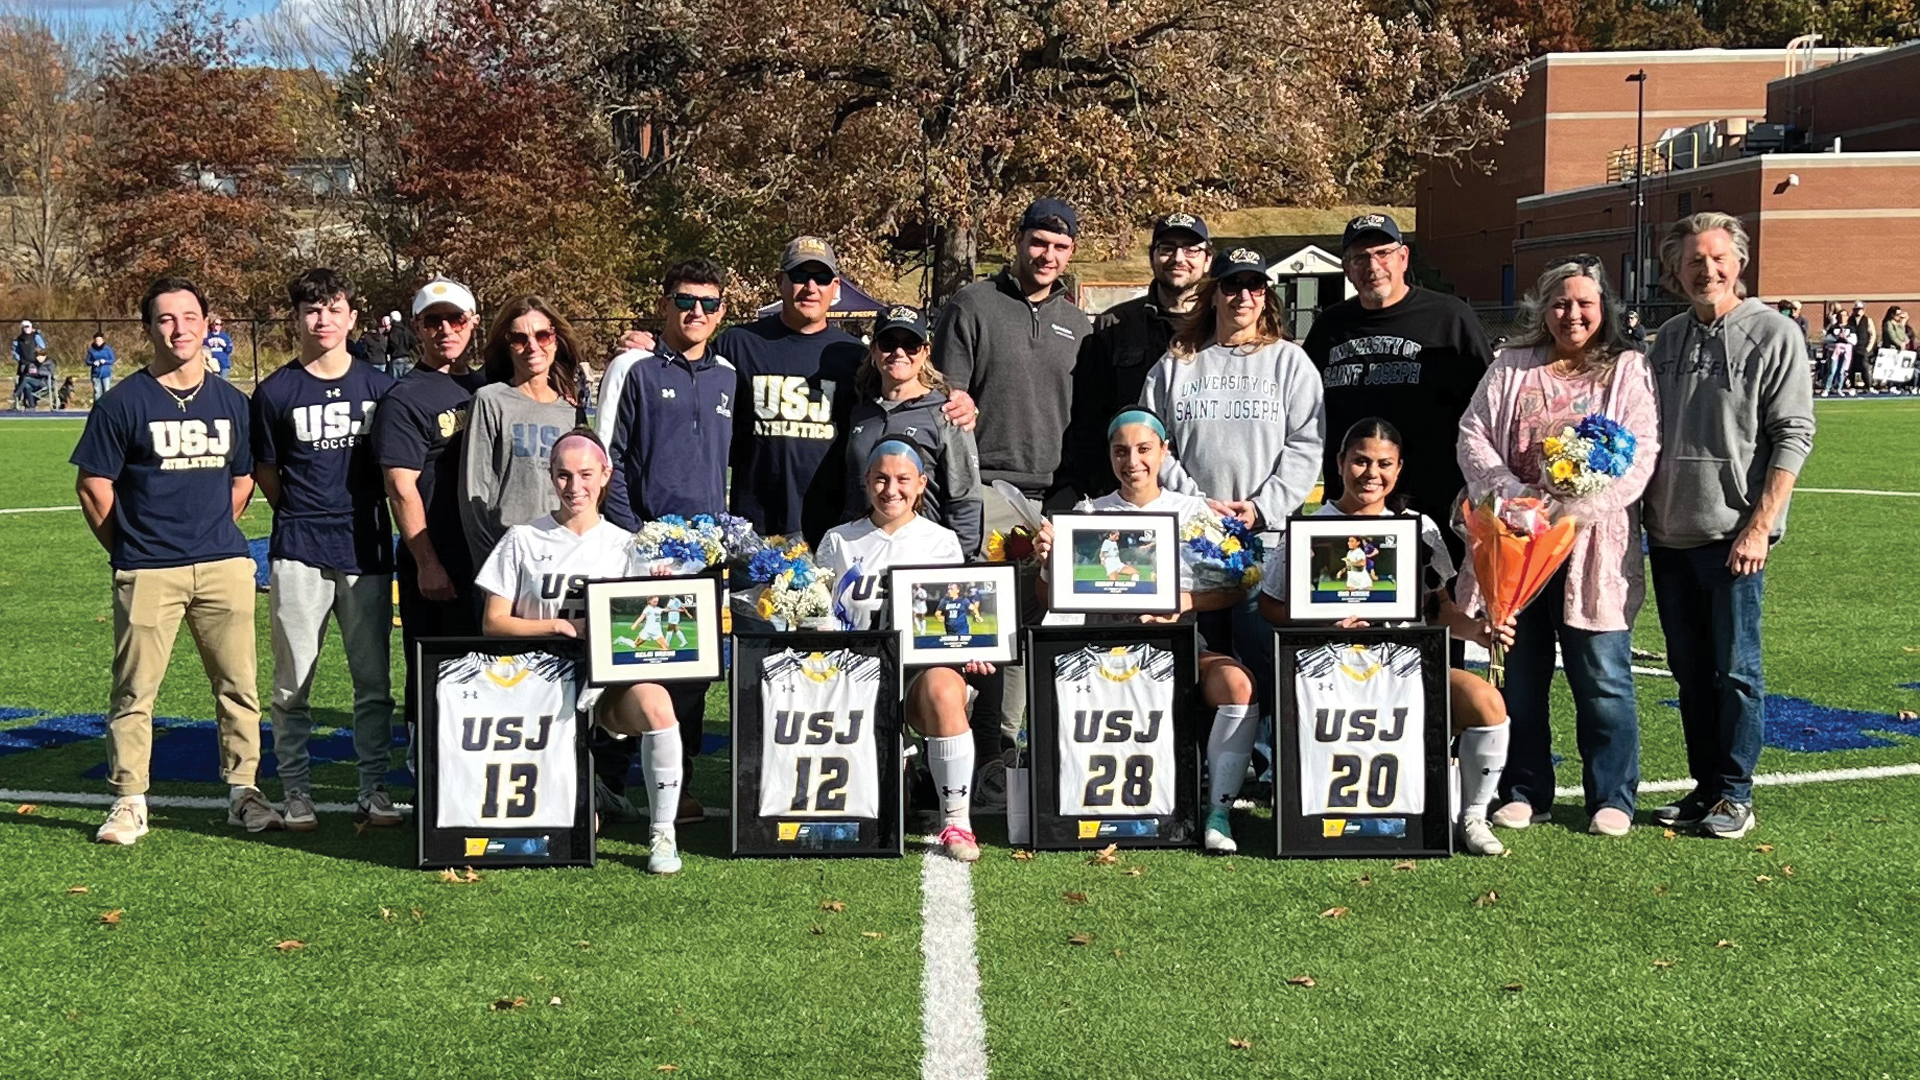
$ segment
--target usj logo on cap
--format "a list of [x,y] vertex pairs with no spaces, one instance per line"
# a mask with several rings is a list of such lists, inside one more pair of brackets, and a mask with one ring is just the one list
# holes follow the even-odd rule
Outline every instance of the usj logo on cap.
[[1349,221],[1344,231],[1342,242],[1343,250],[1360,240],[1370,237],[1385,237],[1390,243],[1404,243],[1402,233],[1396,221],[1390,215],[1371,213],[1356,216]]
[[1175,212],[1158,219],[1154,224],[1152,232],[1153,243],[1158,244],[1166,234],[1173,232],[1188,232],[1204,243],[1210,240],[1210,232],[1204,220],[1197,215],[1184,212]]
[[816,236],[804,235],[791,240],[783,251],[779,266],[782,271],[789,271],[808,263],[818,263],[834,274],[838,274],[837,256],[831,244],[826,240]]
[[887,313],[887,321],[916,321],[919,317],[918,313],[914,308],[906,306],[897,306],[890,309]]

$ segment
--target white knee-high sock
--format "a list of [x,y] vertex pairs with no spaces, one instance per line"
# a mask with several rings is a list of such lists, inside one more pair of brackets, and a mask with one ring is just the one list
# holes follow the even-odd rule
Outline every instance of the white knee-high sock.
[[1251,716],[1252,705],[1218,705],[1207,747],[1209,774],[1209,809],[1230,809],[1242,786],[1258,731],[1257,717]]
[[971,785],[974,777],[975,749],[971,732],[944,737],[927,736],[925,740],[932,779],[939,791],[944,823],[971,832],[970,809]]
[[640,754],[643,777],[646,785],[650,822],[653,827],[672,829],[682,791],[684,772],[682,739],[679,727],[674,725],[663,729],[644,733],[640,740]]
[[1484,819],[1497,790],[1507,754],[1510,740],[1509,723],[1503,722],[1497,725],[1469,728],[1458,736],[1457,744],[1461,776],[1462,820]]

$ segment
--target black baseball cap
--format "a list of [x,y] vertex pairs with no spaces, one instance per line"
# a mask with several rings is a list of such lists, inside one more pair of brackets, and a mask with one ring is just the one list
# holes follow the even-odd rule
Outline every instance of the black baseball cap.
[[905,305],[898,305],[887,308],[873,331],[876,342],[885,333],[895,330],[907,331],[923,342],[929,339],[929,329],[925,316],[919,309]]
[[1077,238],[1078,226],[1077,215],[1073,207],[1063,200],[1055,197],[1043,197],[1033,201],[1026,209],[1020,221],[1019,231],[1024,232],[1031,229],[1045,229],[1044,219],[1056,218],[1066,226],[1065,234],[1071,238]]
[[1181,212],[1175,212],[1159,218],[1153,224],[1151,243],[1157,246],[1167,233],[1184,232],[1190,233],[1204,243],[1210,241],[1210,233],[1207,225],[1203,219],[1197,215]]
[[783,250],[779,267],[782,272],[790,271],[809,263],[820,263],[831,273],[838,274],[837,255],[829,242],[822,238],[814,236],[799,236],[790,241]]
[[1370,236],[1379,235],[1394,243],[1404,242],[1401,230],[1394,218],[1385,214],[1363,214],[1353,218],[1348,222],[1344,231],[1341,245],[1343,252],[1359,241]]
[[1210,276],[1217,280],[1223,280],[1236,275],[1251,273],[1257,274],[1263,277],[1267,275],[1268,265],[1264,257],[1255,249],[1240,247],[1217,255],[1212,264]]

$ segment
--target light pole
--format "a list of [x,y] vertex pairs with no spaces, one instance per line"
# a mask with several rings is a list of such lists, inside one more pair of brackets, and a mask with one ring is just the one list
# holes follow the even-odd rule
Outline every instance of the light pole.
[[1645,299],[1641,280],[1644,269],[1642,242],[1644,231],[1643,219],[1644,209],[1644,113],[1646,73],[1643,67],[1624,80],[1637,85],[1636,131],[1636,153],[1634,165],[1633,230],[1631,279],[1627,284],[1632,302],[1637,305]]

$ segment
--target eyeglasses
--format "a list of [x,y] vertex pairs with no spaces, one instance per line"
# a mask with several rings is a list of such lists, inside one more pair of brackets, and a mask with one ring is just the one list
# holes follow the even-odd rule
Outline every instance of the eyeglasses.
[[1223,297],[1233,297],[1245,293],[1259,295],[1264,295],[1268,285],[1266,279],[1259,277],[1244,276],[1236,278],[1220,281],[1219,292]]
[[531,343],[536,343],[543,348],[552,346],[556,338],[555,332],[550,328],[543,328],[534,332],[530,337],[527,333],[516,331],[509,331],[506,335],[506,340],[510,346],[523,349],[529,347]]
[[458,312],[453,314],[425,313],[419,316],[422,326],[428,330],[439,330],[443,325],[457,330],[467,325],[471,317],[469,313],[463,312]]
[[1403,250],[1405,245],[1396,243],[1383,248],[1366,251],[1351,251],[1344,254],[1342,258],[1343,263],[1350,266],[1365,266],[1373,262],[1385,263],[1394,255]]
[[723,302],[721,297],[709,297],[675,292],[671,297],[674,307],[681,312],[692,312],[697,305],[704,313],[709,315],[717,313]]
[[1182,245],[1170,243],[1163,243],[1153,247],[1151,254],[1156,258],[1170,259],[1178,255],[1184,255],[1192,259],[1202,259],[1210,250],[1208,244]]
[[829,285],[835,280],[836,276],[833,272],[825,269],[810,271],[796,269],[783,272],[784,276],[793,284],[797,286],[809,283],[822,287]]
[[875,349],[880,355],[885,356],[897,352],[901,352],[911,355],[918,352],[925,344],[921,339],[907,335],[888,335],[875,341]]

